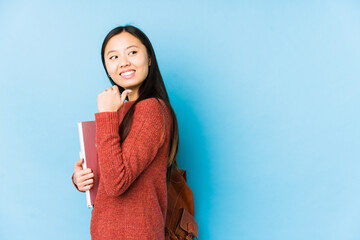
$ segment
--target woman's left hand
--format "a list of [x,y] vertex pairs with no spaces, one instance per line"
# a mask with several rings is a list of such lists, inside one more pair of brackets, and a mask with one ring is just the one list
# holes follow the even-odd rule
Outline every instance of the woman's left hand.
[[110,87],[99,94],[97,98],[98,108],[99,112],[114,112],[119,110],[123,105],[127,95],[132,91],[130,90],[125,90],[120,96],[119,88],[115,85],[112,87]]

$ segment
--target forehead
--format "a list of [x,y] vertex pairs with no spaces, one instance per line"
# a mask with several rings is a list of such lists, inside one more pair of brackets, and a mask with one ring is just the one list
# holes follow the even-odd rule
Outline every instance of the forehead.
[[111,38],[108,42],[105,48],[105,53],[112,50],[116,50],[120,51],[123,50],[132,45],[136,45],[140,47],[141,48],[145,49],[145,47],[141,42],[139,39],[127,32],[123,32],[121,33],[116,35]]

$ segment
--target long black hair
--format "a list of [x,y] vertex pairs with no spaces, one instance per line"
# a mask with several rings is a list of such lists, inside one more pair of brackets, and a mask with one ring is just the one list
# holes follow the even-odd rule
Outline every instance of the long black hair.
[[139,102],[148,98],[153,98],[162,99],[170,111],[172,118],[172,127],[171,131],[169,156],[167,164],[167,180],[170,179],[172,169],[179,168],[176,159],[179,143],[179,137],[177,120],[176,115],[172,107],[160,72],[152,45],[147,36],[139,29],[131,25],[127,25],[121,26],[115,28],[108,33],[103,42],[101,52],[101,57],[104,68],[109,79],[112,85],[117,85],[121,94],[125,89],[114,82],[109,75],[106,68],[104,56],[106,45],[111,38],[123,32],[129,33],[140,40],[142,44],[146,47],[148,55],[152,64],[149,67],[148,75],[139,88],[139,98],[134,102],[125,115],[120,125],[119,131],[121,143],[125,140],[129,132],[133,115],[135,106]]

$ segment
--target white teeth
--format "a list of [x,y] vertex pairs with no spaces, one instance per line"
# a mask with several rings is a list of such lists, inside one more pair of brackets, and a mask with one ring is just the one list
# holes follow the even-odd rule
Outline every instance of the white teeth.
[[136,71],[129,71],[121,74],[123,76],[124,75],[125,76],[130,75]]

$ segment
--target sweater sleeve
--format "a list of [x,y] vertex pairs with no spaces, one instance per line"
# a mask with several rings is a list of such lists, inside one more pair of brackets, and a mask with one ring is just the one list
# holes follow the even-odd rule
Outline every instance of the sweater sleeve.
[[130,187],[133,182],[149,165],[155,157],[159,149],[164,142],[164,119],[161,107],[156,98],[151,98],[140,101],[135,107],[131,126],[128,134],[124,142],[120,146],[119,126],[120,124],[118,116],[119,112],[107,112],[95,113],[96,129],[96,141],[98,153],[98,161],[101,178],[104,184],[105,192],[110,196],[118,196],[124,193]]

